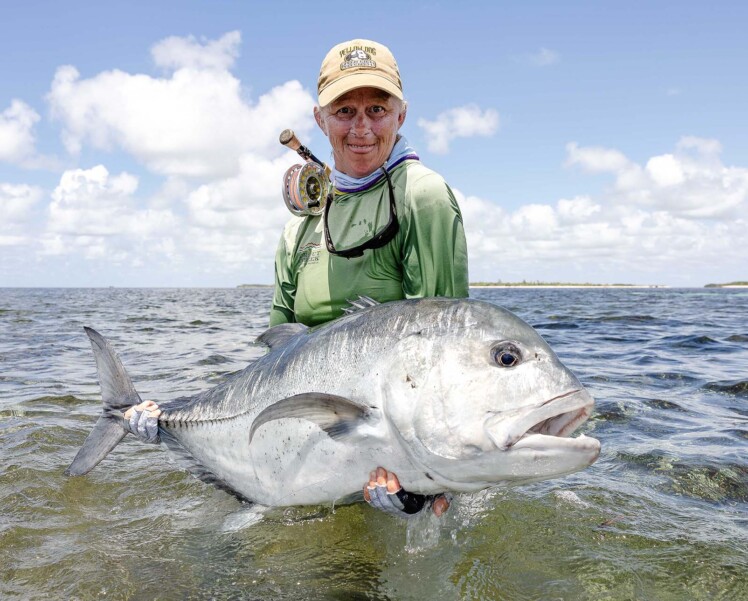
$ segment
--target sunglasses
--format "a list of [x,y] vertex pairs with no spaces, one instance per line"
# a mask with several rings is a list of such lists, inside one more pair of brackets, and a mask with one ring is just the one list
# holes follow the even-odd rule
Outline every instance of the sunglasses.
[[330,197],[325,204],[324,233],[327,250],[332,254],[349,259],[362,256],[365,250],[376,249],[384,246],[393,239],[399,230],[393,185],[390,176],[384,167],[380,167],[387,181],[389,197],[389,218],[386,226],[380,231],[363,243],[346,249],[337,248],[333,242],[328,225],[331,208],[334,203]]

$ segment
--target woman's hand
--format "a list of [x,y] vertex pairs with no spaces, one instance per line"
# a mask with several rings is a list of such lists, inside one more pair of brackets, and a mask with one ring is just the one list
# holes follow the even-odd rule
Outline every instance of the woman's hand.
[[449,506],[450,502],[444,494],[433,496],[422,495],[405,491],[400,484],[399,480],[394,472],[388,472],[384,467],[379,467],[370,473],[370,480],[364,487],[364,499],[371,505],[381,510],[405,519],[416,516],[430,501],[431,509],[438,518],[445,513]]
[[131,407],[125,412],[124,417],[126,426],[130,432],[137,436],[141,441],[154,444],[160,442],[158,430],[158,417],[162,412],[154,401],[145,401],[137,405]]

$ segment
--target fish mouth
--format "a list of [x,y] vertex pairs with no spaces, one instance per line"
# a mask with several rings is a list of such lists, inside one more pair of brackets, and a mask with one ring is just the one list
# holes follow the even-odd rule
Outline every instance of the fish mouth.
[[538,450],[564,449],[571,451],[599,452],[600,445],[596,439],[581,435],[576,438],[567,438],[590,417],[595,401],[585,389],[581,388],[566,392],[535,406],[522,408],[514,411],[497,413],[488,417],[484,424],[484,429],[488,437],[497,449],[504,450],[528,448]]

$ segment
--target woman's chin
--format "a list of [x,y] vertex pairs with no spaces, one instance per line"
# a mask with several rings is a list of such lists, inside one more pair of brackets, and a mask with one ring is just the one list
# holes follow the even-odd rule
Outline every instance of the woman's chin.
[[346,160],[342,161],[343,168],[337,167],[337,161],[336,164],[337,169],[350,177],[359,178],[366,177],[381,167],[385,162],[387,157],[381,158],[381,160],[372,153],[365,154],[359,153],[349,152]]

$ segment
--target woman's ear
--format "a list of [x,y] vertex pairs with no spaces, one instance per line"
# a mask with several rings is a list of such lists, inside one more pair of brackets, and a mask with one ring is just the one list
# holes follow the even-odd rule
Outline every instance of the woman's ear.
[[406,100],[401,100],[401,106],[400,113],[398,116],[398,131],[402,126],[406,117],[408,104]]
[[325,135],[327,136],[328,134],[326,127],[326,124],[324,120],[321,107],[315,106],[314,109],[314,117],[316,122]]

